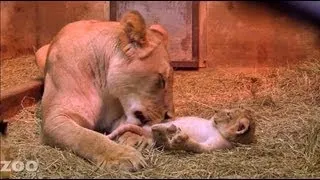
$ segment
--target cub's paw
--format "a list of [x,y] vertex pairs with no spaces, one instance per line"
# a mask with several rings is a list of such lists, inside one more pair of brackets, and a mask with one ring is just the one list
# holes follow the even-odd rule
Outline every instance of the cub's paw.
[[136,148],[137,150],[141,152],[142,151],[145,149],[148,149],[152,147],[153,146],[153,142],[151,138],[149,138],[135,134],[130,132],[126,132],[121,136],[117,140],[119,144],[126,145]]
[[160,136],[162,138],[167,138],[171,139],[175,134],[180,132],[181,131],[180,128],[179,128],[173,124],[169,125],[170,126],[162,124],[156,124],[158,125],[153,125],[151,129],[152,131],[153,136]]
[[180,132],[178,133],[171,139],[171,143],[170,141],[172,147],[179,147],[183,146],[188,142],[189,138],[189,137],[186,133]]
[[169,149],[171,149],[173,144],[178,144],[176,143],[172,143],[173,139],[174,140],[176,141],[180,139],[176,137],[177,135],[181,134],[181,129],[176,126],[173,124],[169,125],[169,126],[161,124],[157,124],[159,125],[154,125],[152,128],[152,132],[155,143],[158,146],[164,146],[164,148]]
[[179,128],[173,124],[169,125],[169,126],[165,124],[155,124],[157,125],[153,125],[152,128],[151,126],[152,132],[157,132],[167,134],[172,134],[177,132]]
[[148,166],[146,162],[141,153],[132,147],[124,145],[118,145],[116,149],[111,152],[110,151],[105,153],[104,154],[102,158],[100,158],[100,162],[98,159],[98,165],[99,163],[100,167],[104,167],[116,170],[120,170],[131,171],[131,172],[139,170]]
[[152,134],[154,142],[155,142],[155,146],[160,147],[160,146],[164,146],[164,147],[168,146],[169,142],[169,140],[167,136],[163,131],[153,130],[152,129]]

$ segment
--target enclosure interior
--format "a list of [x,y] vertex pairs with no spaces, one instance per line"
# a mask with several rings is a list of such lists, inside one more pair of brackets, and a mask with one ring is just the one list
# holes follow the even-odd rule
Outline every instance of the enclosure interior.
[[[127,1],[63,1],[59,2],[25,1],[1,1],[1,118],[9,121],[8,140],[12,151],[11,156],[17,159],[37,159],[40,163],[39,170],[35,172],[21,172],[13,173],[13,177],[125,177],[133,178],[154,177],[166,178],[191,177],[195,178],[214,177],[320,177],[320,40],[319,21],[285,6],[267,3],[240,1],[170,1],[166,2],[138,1],[131,2]],[[182,152],[164,152],[160,151],[146,152],[152,166],[145,171],[134,173],[111,173],[102,169],[98,170],[88,162],[67,151],[62,151],[42,145],[40,141],[40,126],[41,122],[40,111],[42,86],[41,81],[42,75],[35,63],[34,50],[50,42],[56,33],[66,24],[79,20],[95,19],[109,21],[118,19],[126,8],[137,8],[145,18],[148,26],[154,23],[163,24],[169,31],[169,49],[172,61],[179,61],[175,66],[180,68],[175,71],[174,92],[174,103],[177,116],[197,116],[209,119],[213,114],[213,109],[220,108],[247,107],[254,111],[257,124],[257,142],[249,146],[241,146],[229,151],[219,151],[208,154],[193,154]]]

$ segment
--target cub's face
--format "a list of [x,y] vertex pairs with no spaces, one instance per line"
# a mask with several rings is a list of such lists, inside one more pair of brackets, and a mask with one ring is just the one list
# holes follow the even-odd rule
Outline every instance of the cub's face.
[[255,123],[250,111],[241,109],[240,108],[236,108],[234,109],[225,109],[217,111],[213,117],[213,124],[226,139],[232,142],[246,144],[253,142],[254,138],[255,128]]
[[154,124],[160,123],[164,120],[174,117],[173,96],[173,70],[169,63],[170,61],[166,45],[161,37],[161,33],[147,30],[146,37],[147,44],[143,47],[135,47],[130,44],[127,50],[129,54],[129,58],[121,54],[119,57],[114,60],[109,69],[108,80],[109,91],[120,100],[122,106],[126,116],[127,123],[130,123],[145,126],[150,126]]

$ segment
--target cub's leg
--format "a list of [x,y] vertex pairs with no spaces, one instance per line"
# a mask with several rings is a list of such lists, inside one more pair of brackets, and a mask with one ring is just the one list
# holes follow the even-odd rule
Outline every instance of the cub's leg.
[[210,145],[206,143],[200,143],[189,137],[186,133],[182,132],[179,132],[172,138],[170,142],[171,146],[173,149],[189,151],[197,153],[210,152],[211,150]]
[[170,149],[172,148],[171,141],[174,136],[178,133],[181,132],[181,129],[176,127],[174,124],[158,124],[152,126],[152,131],[153,139],[155,143],[156,146],[162,146],[166,149]]
[[141,127],[133,124],[121,124],[118,128],[114,129],[111,133],[107,135],[108,138],[112,140],[117,139],[117,141],[121,144],[128,145],[134,147],[140,151],[141,151],[146,148],[151,148],[152,144],[153,146],[151,135],[148,131]]
[[119,136],[120,136],[125,133],[127,132],[131,132],[141,136],[151,137],[150,136],[146,130],[145,130],[141,127],[134,124],[124,124],[122,125],[121,125],[110,133],[110,134],[107,135],[108,138],[112,140]]
[[154,140],[157,146],[164,146],[165,149],[174,150],[182,150],[196,152],[202,153],[200,152],[206,152],[210,151],[210,147],[208,144],[204,143],[199,143],[189,137],[189,135],[184,132],[179,128],[172,124],[169,126],[164,124],[160,124],[152,127],[152,131]]

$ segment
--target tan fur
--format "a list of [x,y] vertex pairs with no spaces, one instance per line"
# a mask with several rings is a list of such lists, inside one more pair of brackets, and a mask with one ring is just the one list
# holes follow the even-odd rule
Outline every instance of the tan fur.
[[131,11],[124,14],[120,22],[120,23],[123,27],[126,34],[130,42],[135,42],[137,46],[138,45],[141,46],[145,44],[146,42],[146,38],[145,40],[146,34],[146,25],[144,19],[139,12],[135,11]]
[[39,68],[42,72],[43,73],[44,73],[43,71],[44,69],[47,56],[50,45],[51,44],[47,44],[43,46],[35,52],[36,59],[36,63]]
[[[43,115],[42,130],[43,142],[52,146],[71,150],[80,156],[100,165],[131,170],[137,170],[147,165],[139,151],[124,143],[119,144],[109,139],[100,132],[110,132],[123,123],[135,124],[139,126],[149,126],[163,121],[168,114],[174,115],[172,96],[173,71],[169,63],[169,56],[162,37],[156,32],[145,27],[145,23],[142,17],[137,11],[127,13],[120,22],[111,22],[91,20],[85,20],[71,23],[65,26],[54,38],[47,49],[47,54],[40,49],[36,57],[40,68],[45,64],[45,86],[42,101],[42,111]],[[143,117],[134,115],[138,111],[142,112]],[[134,138],[135,141],[145,141],[144,139]],[[161,85],[165,80],[165,86]]]
[[[218,128],[221,133],[227,140],[231,142],[245,144],[249,144],[255,141],[255,135],[254,137],[256,125],[255,120],[252,116],[252,112],[245,109],[235,108],[233,109],[224,109],[217,112],[216,113],[212,118],[214,125]],[[243,131],[238,131],[240,127]]]
[[156,32],[161,34],[161,37],[162,35],[164,45],[167,46],[168,44],[168,33],[166,29],[160,25],[159,24],[155,24],[150,26],[150,30],[152,30]]
[[144,136],[148,137],[151,135],[141,127],[133,124],[126,124],[121,126],[120,126],[116,129],[111,132],[111,133],[107,135],[108,138],[112,140],[116,139],[117,137],[122,135],[126,132],[131,132],[140,136]]

